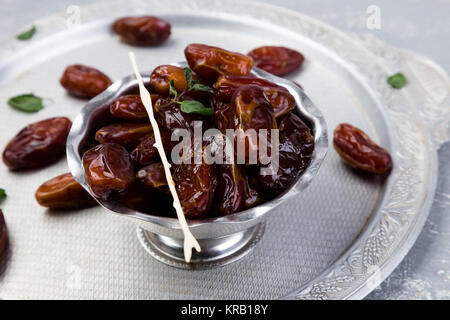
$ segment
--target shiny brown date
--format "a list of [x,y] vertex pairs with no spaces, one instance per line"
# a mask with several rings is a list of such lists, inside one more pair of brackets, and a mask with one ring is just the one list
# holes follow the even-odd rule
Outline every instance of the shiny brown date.
[[142,16],[138,17],[124,17],[115,21],[112,26],[113,31],[120,36],[123,41],[129,44],[137,46],[155,46],[164,43],[169,37],[171,33],[171,25],[167,22],[154,16]]
[[[155,138],[153,132],[152,132],[142,139],[136,147],[130,154],[131,158],[135,164],[139,167],[145,166],[153,162],[159,158],[159,154],[157,148],[154,146],[155,142]],[[169,155],[174,145],[178,144],[178,141],[171,141],[171,136],[167,130],[160,130],[160,133],[165,153]]]
[[72,65],[66,68],[60,80],[60,84],[72,95],[82,98],[93,98],[108,88],[108,87],[112,82],[109,77],[98,70],[94,68],[78,64],[76,65]]
[[214,203],[215,211],[219,216],[228,215],[239,211],[243,209],[245,204],[246,178],[243,173],[241,167],[235,164],[231,164],[229,165],[218,165],[217,176],[218,180],[218,184],[216,189]]
[[217,97],[225,102],[229,102],[237,88],[246,85],[256,85],[262,88],[274,110],[274,116],[277,118],[285,114],[294,109],[296,104],[295,99],[289,92],[287,89],[267,80],[251,76],[222,76],[216,81],[215,86]]
[[242,54],[225,50],[221,48],[200,44],[190,44],[185,49],[185,55],[190,68],[201,78],[210,83],[214,83],[220,75],[247,75],[253,67],[253,62],[251,58]]
[[245,186],[245,208],[247,209],[255,206],[259,204],[264,201],[263,196],[258,192],[256,188],[255,188],[250,184],[250,180],[247,174],[245,177],[246,181]]
[[274,194],[278,194],[284,191],[294,183],[298,176],[302,174],[309,165],[314,148],[314,139],[310,132],[310,129],[303,122],[300,118],[290,112],[279,121],[279,133],[280,137],[278,171],[272,174],[266,175],[258,175],[258,178],[265,192],[268,190]]
[[17,170],[42,167],[52,163],[60,159],[65,154],[66,144],[66,140],[71,127],[71,122],[68,118],[62,117],[56,117],[31,124],[20,131],[9,143],[6,147],[3,153],[3,162],[12,170]]
[[217,183],[217,177],[213,166],[203,163],[199,164],[182,164],[175,167],[174,168],[172,173],[176,188],[185,216],[192,219],[204,217],[207,213],[211,206],[213,201],[214,193]]
[[92,191],[98,198],[107,199],[108,197],[113,191],[122,192],[132,185],[135,180],[135,175],[132,163],[128,153],[125,148],[118,144],[110,143],[106,143],[94,147],[91,149],[85,152],[82,160],[85,173],[86,180]]
[[119,123],[106,126],[97,131],[94,139],[100,143],[116,143],[121,145],[125,147],[134,147],[138,144],[140,140],[152,132],[152,128],[150,124],[130,123]]
[[179,67],[168,65],[162,65],[155,68],[152,73],[150,77],[150,84],[153,89],[159,94],[165,96],[169,95],[169,84],[170,80],[174,80],[174,86],[178,93],[183,92],[186,88],[186,81],[183,69]]
[[139,166],[144,166],[154,161],[159,156],[157,148],[154,146],[155,142],[155,138],[153,132],[152,132],[142,139],[136,147],[130,154],[130,156],[134,163]]
[[[149,120],[147,112],[143,104],[139,95],[131,94],[120,97],[110,105],[110,112],[114,117],[131,121],[140,122],[148,122]],[[153,106],[160,97],[160,96],[156,94],[150,94]]]
[[37,190],[35,194],[35,197],[38,203],[42,206],[53,209],[77,209],[90,207],[96,205],[97,203],[92,197],[73,177],[71,173],[65,173],[50,180],[41,185]]
[[[172,175],[175,183],[176,189],[184,214],[188,218],[200,218],[205,216],[210,208],[213,202],[214,193],[217,185],[217,180],[216,173],[213,166],[202,163],[200,164],[182,164],[173,166]],[[169,191],[162,163],[154,163],[139,170],[136,176],[147,187],[152,190],[156,189],[165,193]]]
[[256,67],[260,68],[272,74],[279,76],[283,76],[301,67],[304,60],[304,56],[300,53],[294,50],[288,48],[275,46],[264,46],[252,50],[252,51],[247,54],[252,58],[254,62]]
[[226,133],[226,129],[231,128],[232,125],[229,118],[229,115],[231,115],[231,104],[229,103],[224,102],[216,97],[217,96],[212,96],[211,101],[211,103],[214,113],[215,122],[217,127],[222,133]]
[[156,190],[169,194],[170,192],[168,187],[166,178],[163,163],[153,163],[139,170],[136,176],[138,180],[148,188]]
[[[170,99],[159,99],[154,107],[155,111],[155,119],[157,120],[159,127],[164,129],[171,133],[176,129],[182,129],[193,130],[194,126],[194,121],[201,121],[205,124],[202,126],[206,127],[209,125],[207,117],[199,115],[182,112],[179,104],[170,102]],[[193,100],[190,98],[185,96],[182,100]]]
[[5,219],[4,218],[2,210],[0,208],[0,263],[5,256],[8,246],[8,237]]
[[351,166],[375,174],[384,174],[392,168],[392,160],[390,154],[384,149],[371,140],[363,131],[349,124],[344,123],[339,125],[334,132],[334,147],[337,152],[344,161]]
[[[231,105],[228,112],[225,116],[228,120],[228,129],[241,129],[246,135],[237,137],[238,144],[245,144],[245,158],[246,164],[255,164],[252,159],[258,159],[259,149],[259,141],[264,136],[257,136],[262,128],[267,130],[266,143],[268,151],[268,155],[270,155],[271,145],[271,129],[276,129],[277,127],[273,112],[273,108],[267,99],[262,88],[254,85],[246,85],[241,87],[237,88],[232,98]],[[255,135],[248,135],[250,129],[254,130]],[[223,128],[223,125],[218,126]]]

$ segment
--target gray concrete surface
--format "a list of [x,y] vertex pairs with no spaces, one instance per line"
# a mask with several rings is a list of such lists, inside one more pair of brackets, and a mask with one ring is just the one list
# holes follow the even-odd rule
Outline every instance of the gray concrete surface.
[[[394,46],[416,51],[431,58],[439,64],[448,72],[450,71],[450,20],[448,16],[450,9],[450,0],[434,0],[430,1],[410,0],[286,0],[259,0],[263,2],[274,4],[304,13],[346,31],[372,33]],[[450,161],[450,142],[442,147],[439,153],[440,162],[438,188],[429,218],[415,245],[395,271],[376,289],[366,299],[450,299]],[[64,10],[70,5],[81,5],[93,2],[93,0],[2,0],[0,7],[0,40],[10,37],[25,26],[46,15]],[[366,10],[369,5],[375,5],[380,8],[381,18],[381,30],[369,30],[366,26],[367,15]]]

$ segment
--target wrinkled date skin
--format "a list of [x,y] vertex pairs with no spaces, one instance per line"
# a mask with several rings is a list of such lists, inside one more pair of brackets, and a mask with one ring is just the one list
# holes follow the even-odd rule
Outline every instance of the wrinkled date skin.
[[66,140],[72,124],[68,118],[62,117],[55,117],[28,125],[17,134],[9,143],[6,147],[3,153],[3,162],[12,170],[18,170],[42,167],[50,164],[60,159],[65,154],[66,144]]
[[[217,184],[217,179],[215,169],[212,165],[202,164],[184,164],[173,166],[172,173],[173,178],[176,185],[176,190],[185,216],[192,219],[204,217],[210,208],[213,202],[214,194]],[[136,176],[138,180],[151,190],[157,190],[164,193],[169,193],[167,182],[162,163],[153,163],[139,170]]]
[[217,184],[217,179],[215,169],[212,165],[202,164],[182,164],[174,167],[172,174],[176,186],[176,190],[182,206],[185,216],[192,219],[204,217],[212,205],[214,194]]
[[170,80],[174,80],[174,86],[178,93],[183,92],[186,88],[186,81],[183,69],[179,67],[168,65],[162,65],[155,68],[152,73],[150,77],[150,84],[154,91],[163,96],[168,96],[169,92],[169,84]]
[[[203,127],[208,127],[209,123],[207,118],[199,115],[194,114],[190,114],[182,112],[179,104],[174,103],[170,103],[170,99],[159,99],[154,107],[155,111],[155,119],[157,120],[159,127],[172,133],[176,129],[182,129],[193,130],[194,126],[194,121],[203,121]],[[191,98],[188,97],[184,97],[183,101]]]
[[[271,142],[271,129],[276,129],[277,125],[275,119],[272,106],[266,98],[263,89],[254,85],[247,85],[238,88],[233,95],[230,108],[221,121],[228,119],[228,125],[226,126],[229,129],[241,129],[245,132],[250,129],[254,129],[258,135],[260,129],[267,129],[267,134],[266,141],[270,156]],[[236,139],[245,139],[245,158],[247,165],[252,153],[258,158],[259,150],[258,138],[246,135],[245,137],[239,137]],[[223,124],[218,127],[225,127]]]
[[0,208],[0,263],[6,254],[8,246],[8,237],[5,219],[4,218],[2,210]]
[[384,149],[371,140],[363,131],[349,124],[344,123],[339,125],[334,132],[334,147],[337,152],[344,161],[351,166],[365,171],[370,173],[379,174],[384,174],[392,168],[392,160],[390,154]]
[[122,192],[132,185],[135,180],[134,168],[128,153],[125,148],[118,144],[110,143],[106,143],[97,146],[85,152],[82,160],[85,173],[86,180],[95,196],[102,199],[107,199],[108,197],[113,191]]
[[263,202],[264,200],[263,196],[258,192],[256,188],[253,187],[250,183],[248,175],[245,176],[246,179],[245,190],[245,200],[244,204],[246,209],[253,207]]
[[300,53],[294,50],[287,48],[283,47],[271,46],[264,46],[252,50],[252,51],[247,54],[254,60],[255,66],[277,76],[283,76],[301,67],[304,60],[304,56]]
[[215,86],[217,97],[225,102],[230,102],[233,95],[237,88],[246,85],[257,85],[263,89],[266,96],[273,108],[275,118],[277,118],[287,113],[295,108],[296,104],[295,99],[286,88],[280,86],[267,80],[251,76],[222,76],[216,81]]
[[202,44],[190,44],[185,49],[185,55],[190,68],[201,78],[210,83],[214,83],[220,75],[247,75],[253,67],[253,62],[251,58],[242,54],[228,51],[223,49]]
[[250,208],[258,204],[263,200],[260,194],[250,186],[244,166],[234,164],[226,165],[217,165],[217,173],[218,183],[215,194],[214,203],[215,214],[219,216],[229,215],[242,210]]
[[165,174],[164,167],[162,163],[153,163],[139,170],[136,176],[139,181],[148,188],[158,190],[165,193],[170,194],[170,193]]
[[134,147],[143,138],[152,132],[152,128],[150,124],[130,123],[119,123],[106,126],[97,131],[94,139],[100,143],[106,143],[106,142],[119,144],[125,147]]
[[[113,102],[110,106],[110,112],[114,117],[126,120],[137,122],[148,122],[149,120],[147,112],[143,104],[139,95],[133,95],[126,95],[119,98]],[[156,94],[150,94],[153,106],[160,97],[160,96]]]
[[144,166],[152,162],[157,159],[159,155],[156,147],[154,146],[155,142],[155,138],[153,133],[150,133],[144,138],[142,140],[130,154],[130,156],[134,163],[139,166]]
[[275,195],[282,192],[292,185],[297,178],[309,165],[314,148],[314,139],[310,132],[310,129],[295,115],[291,113],[281,118],[279,125],[280,134],[279,157],[279,169],[275,174],[269,175],[258,175],[258,178],[262,185],[263,189],[273,191]]
[[231,164],[229,165],[218,165],[217,173],[218,183],[216,190],[214,203],[215,213],[220,216],[227,215],[240,211],[245,205],[246,178],[243,174],[241,167],[235,164]]
[[71,94],[78,97],[90,99],[96,96],[108,88],[112,82],[109,77],[104,74],[100,71],[94,68],[78,64],[76,65],[72,65],[66,68],[60,80],[60,84]]
[[171,33],[171,25],[167,22],[156,17],[148,16],[142,16],[140,17],[124,17],[115,21],[112,26],[113,31],[120,36],[123,41],[129,44],[137,46],[155,46],[164,43],[169,37]]
[[[159,158],[159,154],[157,148],[154,146],[155,142],[155,138],[153,132],[142,139],[140,143],[131,151],[130,155],[133,161],[138,167],[142,167],[147,165],[153,162]],[[177,141],[171,142],[171,136],[167,130],[160,130],[160,133],[165,153],[169,155],[174,145],[178,143]]]
[[211,99],[211,104],[214,111],[214,116],[217,127],[222,133],[225,133],[227,128],[231,127],[231,123],[229,120],[228,116],[231,115],[231,104],[229,103],[224,102],[216,97],[217,96],[213,96]]
[[50,180],[41,185],[37,190],[35,194],[35,197],[38,203],[42,206],[53,209],[78,209],[90,207],[96,205],[97,203],[93,197],[76,181],[70,173],[65,173]]

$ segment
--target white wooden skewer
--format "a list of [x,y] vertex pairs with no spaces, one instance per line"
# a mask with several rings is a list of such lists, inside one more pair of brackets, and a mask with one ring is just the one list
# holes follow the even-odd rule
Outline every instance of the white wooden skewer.
[[195,248],[197,252],[201,252],[201,247],[189,229],[182,207],[175,188],[175,184],[170,171],[171,166],[167,159],[163,146],[159,128],[155,118],[154,117],[153,108],[150,94],[143,84],[143,81],[138,69],[134,53],[129,51],[129,55],[137,80],[138,80],[141,99],[147,111],[153,129],[155,140],[155,146],[158,151],[163,164],[166,178],[169,188],[174,200],[173,202],[173,206],[176,210],[177,216],[184,235],[184,253],[185,261],[189,264],[192,254],[192,249]]

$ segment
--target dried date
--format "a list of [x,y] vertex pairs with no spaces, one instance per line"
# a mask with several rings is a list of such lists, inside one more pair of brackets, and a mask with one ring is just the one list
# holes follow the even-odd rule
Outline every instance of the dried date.
[[235,164],[228,165],[219,165],[217,171],[218,183],[215,194],[215,211],[219,216],[228,215],[242,210],[245,204],[246,178],[243,173],[241,167]]
[[82,98],[93,98],[108,88],[112,82],[109,77],[104,74],[100,71],[94,68],[78,64],[67,67],[60,79],[60,84],[72,95]]
[[246,85],[256,85],[262,88],[274,111],[274,116],[277,118],[285,114],[294,109],[296,105],[295,98],[291,95],[287,89],[267,80],[251,76],[221,76],[216,82],[214,86],[216,90],[217,97],[225,102],[229,102],[237,88]]
[[351,166],[362,170],[368,172],[376,174],[384,174],[392,168],[392,160],[390,154],[386,150],[375,143],[361,130],[349,124],[344,123],[339,125],[334,132],[334,148],[343,160],[343,161]]
[[6,147],[3,153],[3,162],[12,170],[17,170],[41,167],[48,165],[60,159],[65,154],[66,144],[66,140],[72,124],[68,118],[62,117],[56,117],[34,123],[21,130],[9,143]]
[[164,43],[169,37],[171,33],[171,26],[168,22],[156,17],[150,16],[142,16],[138,17],[125,17],[118,19],[113,23],[112,28],[113,31],[120,36],[123,41],[129,44],[137,46],[155,46]]
[[212,204],[215,190],[217,185],[217,178],[214,166],[203,163],[199,164],[182,164],[174,167],[172,174],[176,186],[176,190],[182,206],[185,216],[192,219],[205,217]]
[[119,123],[106,126],[97,131],[94,139],[100,143],[116,143],[121,145],[125,147],[134,147],[142,139],[152,132],[152,128],[150,124],[130,123]]
[[165,174],[164,167],[162,163],[153,163],[139,170],[136,176],[139,181],[144,185],[149,188],[153,190],[157,190],[165,193],[170,194]]
[[283,76],[301,67],[304,61],[304,56],[300,53],[294,50],[288,48],[275,46],[264,46],[252,50],[252,51],[247,54],[252,58],[254,62],[256,67],[260,68],[272,74],[279,76]]
[[247,75],[253,67],[253,62],[251,58],[242,54],[225,50],[221,48],[200,44],[190,44],[185,49],[185,55],[190,68],[201,78],[210,83],[214,83],[220,75]]
[[[204,123],[203,127],[209,127],[209,121],[203,116],[191,113],[186,113],[181,111],[180,105],[174,102],[170,99],[163,99],[159,99],[154,108],[155,110],[155,119],[157,120],[159,127],[169,132],[173,132],[177,129],[182,129],[193,130],[194,126],[194,121],[200,121]],[[192,100],[190,97],[184,96],[181,100]]]
[[[270,156],[271,151],[271,129],[277,129],[277,124],[273,112],[273,108],[267,99],[262,88],[254,85],[246,85],[236,89],[229,108],[221,119],[227,119],[228,124],[227,129],[241,130],[245,135],[241,135],[237,137],[237,145],[245,145],[245,164],[255,164],[254,160],[258,160],[258,154],[261,161],[261,156],[259,148],[260,145],[259,140],[264,138],[267,148],[267,156]],[[260,135],[262,129],[267,131],[267,136]],[[242,161],[239,157],[243,156],[238,154],[238,164]],[[225,127],[225,124],[220,124],[219,127]],[[254,135],[251,135],[251,130],[254,130]]]
[[113,191],[122,192],[124,191],[134,183],[135,177],[134,169],[129,155],[125,148],[118,144],[110,143],[106,143],[94,147],[91,149],[85,152],[82,160],[85,173],[86,180],[94,194],[99,198],[106,199]]
[[155,68],[152,73],[150,77],[150,84],[153,89],[159,94],[164,96],[168,96],[169,92],[170,80],[174,80],[174,86],[178,93],[183,92],[186,88],[186,81],[183,69],[179,67],[168,65],[162,65]]
[[[131,94],[120,97],[110,105],[110,112],[114,117],[131,121],[140,122],[148,122],[149,120],[147,112],[143,104],[139,95]],[[156,94],[150,94],[153,106],[160,97],[160,96]]]
[[2,210],[0,208],[0,263],[6,254],[8,246],[8,236],[6,224],[3,214]]
[[[142,139],[140,143],[131,151],[130,155],[134,163],[139,167],[145,166],[153,162],[159,158],[159,154],[157,148],[154,146],[155,142],[155,138],[153,132],[152,132]],[[175,141],[171,141],[171,136],[167,130],[160,130],[161,137],[164,149],[167,154],[171,154],[170,153],[174,145],[179,143]]]
[[[290,113],[281,119],[279,125],[280,134],[278,169],[277,172],[266,175],[258,175],[258,179],[261,184],[263,190],[267,195],[267,191],[272,192],[272,195],[281,193],[292,185],[295,181],[304,171],[310,163],[314,147],[314,140],[309,128],[294,114]],[[268,168],[273,167],[273,163],[271,163]]]
[[90,207],[95,205],[98,203],[92,197],[73,177],[71,173],[66,173],[49,180],[42,185],[36,190],[35,197],[38,203],[42,206],[53,209],[77,209]]

